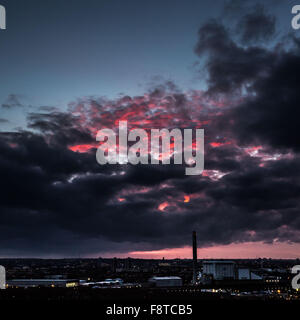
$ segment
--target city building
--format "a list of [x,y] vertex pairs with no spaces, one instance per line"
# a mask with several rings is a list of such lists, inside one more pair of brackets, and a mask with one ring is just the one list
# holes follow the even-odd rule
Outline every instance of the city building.
[[253,272],[248,268],[239,268],[237,271],[237,279],[240,280],[262,280],[262,277],[257,274]]
[[177,276],[159,277],[155,276],[151,278],[150,277],[149,282],[154,284],[157,287],[177,287],[182,286],[182,278],[181,278]]
[[7,284],[6,282],[7,287],[15,287],[13,288],[24,287],[26,288],[31,287],[66,287],[64,288],[70,287],[74,287],[79,285],[79,281],[78,280],[68,279],[20,279],[15,279],[13,280],[7,280]]
[[231,261],[225,261],[219,260],[221,261],[204,261],[203,264],[203,274],[206,275],[211,275],[215,281],[216,280],[235,279],[235,262]]

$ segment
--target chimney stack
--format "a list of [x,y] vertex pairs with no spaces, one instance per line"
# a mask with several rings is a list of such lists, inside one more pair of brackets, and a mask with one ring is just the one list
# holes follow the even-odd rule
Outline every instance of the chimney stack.
[[197,246],[196,231],[193,231],[192,235],[193,243],[193,284],[196,284],[197,274],[196,275],[197,265]]

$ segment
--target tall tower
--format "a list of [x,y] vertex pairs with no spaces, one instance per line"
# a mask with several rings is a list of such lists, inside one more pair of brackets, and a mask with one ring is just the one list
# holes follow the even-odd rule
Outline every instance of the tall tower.
[[112,272],[115,273],[116,273],[117,265],[117,259],[115,256],[112,261]]
[[193,284],[196,284],[197,274],[196,275],[197,267],[197,246],[196,231],[193,231],[192,235],[193,249]]

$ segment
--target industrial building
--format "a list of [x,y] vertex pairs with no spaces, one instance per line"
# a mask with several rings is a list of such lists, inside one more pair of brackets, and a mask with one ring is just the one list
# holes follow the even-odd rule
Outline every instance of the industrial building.
[[215,281],[216,280],[235,279],[235,262],[231,261],[225,261],[219,260],[221,261],[204,261],[203,264],[203,274],[206,275],[211,275]]
[[33,287],[63,287],[65,288],[78,286],[79,282],[78,280],[66,279],[15,279],[13,280],[7,280],[6,286],[15,288],[22,287],[26,288]]
[[182,278],[181,278],[177,276],[159,277],[155,276],[151,278],[150,277],[149,282],[154,284],[157,287],[177,287],[182,286]]
[[240,280],[262,280],[262,277],[253,272],[248,268],[239,268],[237,271],[237,279]]

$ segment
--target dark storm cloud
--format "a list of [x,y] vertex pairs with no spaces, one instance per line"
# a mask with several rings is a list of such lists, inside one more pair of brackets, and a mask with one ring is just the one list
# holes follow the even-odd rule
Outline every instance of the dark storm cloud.
[[298,75],[300,67],[300,60],[299,39],[294,37],[288,45],[288,49],[283,49],[280,41],[272,49],[256,46],[244,46],[233,39],[225,26],[214,21],[211,21],[199,29],[199,40],[196,47],[196,53],[202,56],[207,54],[207,62],[206,66],[208,74],[209,94],[233,94],[242,90],[248,94],[243,96],[243,102],[236,107],[224,113],[218,126],[219,130],[227,130],[232,132],[234,138],[244,145],[251,143],[265,143],[277,148],[290,148],[299,151],[298,136],[297,132],[299,125],[299,113],[298,102],[300,98],[299,93],[299,80]]
[[237,32],[241,35],[241,39],[243,43],[253,43],[259,41],[263,41],[270,40],[274,36],[276,28],[276,21],[275,17],[271,15],[266,13],[264,7],[260,5],[256,5],[253,9],[253,11],[248,13],[242,17],[240,22],[237,26]]
[[243,144],[255,141],[261,141],[267,143],[276,148],[291,148],[298,152],[300,148],[298,136],[298,130],[300,123],[300,116],[298,102],[300,98],[299,87],[300,81],[297,75],[300,71],[300,53],[298,50],[294,52],[283,52],[273,63],[272,69],[266,77],[256,79],[252,86],[255,92],[255,96],[247,100],[238,108],[232,111],[230,115],[234,121],[234,131]]
[[28,116],[28,127],[38,130],[44,134],[49,136],[52,143],[58,144],[65,147],[73,143],[88,143],[95,142],[87,128],[83,128],[79,126],[76,117],[71,114],[59,112],[52,112],[50,113],[30,113]]
[[[115,250],[129,250],[122,243],[136,249],[152,249],[181,246],[190,242],[190,230],[195,229],[199,231],[199,242],[203,245],[249,240],[248,230],[253,230],[258,233],[250,239],[272,241],[273,237],[280,238],[280,226],[287,225],[299,230],[299,220],[294,211],[298,206],[297,199],[299,192],[299,176],[294,174],[291,181],[290,176],[299,163],[298,158],[294,160],[281,160],[269,165],[267,169],[257,167],[257,160],[235,151],[235,155],[244,157],[235,163],[233,158],[229,167],[231,173],[216,182],[206,177],[186,177],[178,168],[153,166],[134,166],[117,168],[118,166],[96,167],[93,153],[75,153],[66,149],[50,146],[42,136],[23,132],[11,138],[3,135],[1,139],[0,165],[1,171],[1,241],[5,244],[3,252],[22,251],[23,255],[40,254],[45,250],[49,255],[63,253],[74,255],[81,253],[91,254],[95,252]],[[211,169],[224,169],[224,160],[234,148],[227,146],[211,150],[206,156]],[[160,203],[182,198],[181,202],[171,204],[165,213],[156,210]],[[196,195],[203,193],[203,197],[197,198],[187,204],[183,204],[183,194]],[[126,202],[118,202],[118,198],[125,191]],[[145,187],[151,189],[144,193],[139,191]],[[12,147],[9,145],[12,140],[17,144]],[[167,187],[161,188],[161,183],[165,183]],[[291,240],[298,240],[289,234]],[[124,170],[126,174],[121,174],[119,170]]]
[[208,84],[209,88],[208,93],[212,94],[223,93],[227,94],[236,92],[246,86],[251,85],[256,78],[263,76],[271,70],[272,62],[276,57],[276,53],[257,46],[244,47],[237,44],[231,37],[229,32],[225,26],[213,20],[212,20],[199,29],[198,36],[199,34],[198,42],[195,48],[195,52],[201,57],[207,57],[206,67],[208,74]]

